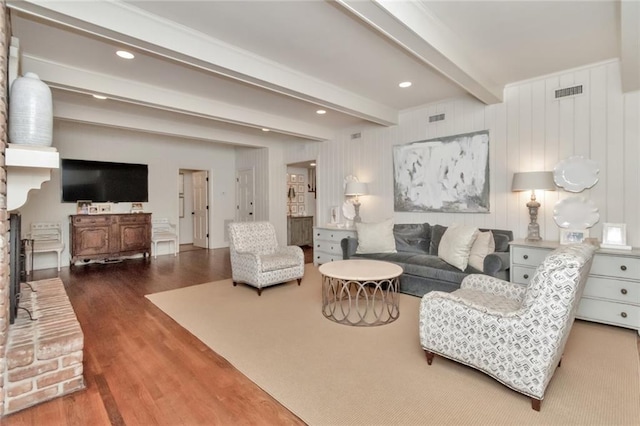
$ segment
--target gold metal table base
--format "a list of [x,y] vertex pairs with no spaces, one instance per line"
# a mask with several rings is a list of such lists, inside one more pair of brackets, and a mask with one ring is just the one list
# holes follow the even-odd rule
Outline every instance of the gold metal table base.
[[322,282],[323,301],[322,305],[323,315],[327,318],[338,323],[353,326],[376,326],[391,323],[399,317],[399,277],[386,279],[362,281],[340,279],[323,275]]

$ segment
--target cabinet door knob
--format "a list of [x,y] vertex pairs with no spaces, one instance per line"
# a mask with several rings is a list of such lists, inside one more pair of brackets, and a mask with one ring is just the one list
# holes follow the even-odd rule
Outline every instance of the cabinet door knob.
[[523,257],[525,260],[528,259],[528,255],[525,254]]
[[627,289],[623,289],[625,288],[621,289],[621,293],[624,295],[628,294],[627,293]]
[[628,268],[624,265],[621,265],[620,268],[622,271],[626,271],[627,269]]
[[621,317],[623,318],[627,318],[627,313],[625,312],[621,312]]
[[523,278],[524,276],[524,279],[528,279],[529,277],[529,275],[528,274],[524,274]]

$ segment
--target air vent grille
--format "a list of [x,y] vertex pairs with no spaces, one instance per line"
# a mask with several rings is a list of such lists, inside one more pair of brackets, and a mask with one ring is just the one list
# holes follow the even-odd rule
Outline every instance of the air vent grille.
[[444,113],[436,115],[430,116],[429,117],[429,121],[430,123],[439,121],[443,121],[445,119],[445,115]]
[[555,90],[555,98],[557,99],[565,97],[573,96],[578,95],[583,93],[583,85],[578,85],[576,86],[560,89]]

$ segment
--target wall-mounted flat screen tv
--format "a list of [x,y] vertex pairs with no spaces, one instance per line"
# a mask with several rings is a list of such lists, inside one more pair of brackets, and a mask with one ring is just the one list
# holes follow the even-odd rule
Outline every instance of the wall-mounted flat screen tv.
[[94,202],[148,202],[148,166],[144,164],[136,164],[68,159],[61,159],[61,168],[62,202],[76,202],[82,200],[86,200]]

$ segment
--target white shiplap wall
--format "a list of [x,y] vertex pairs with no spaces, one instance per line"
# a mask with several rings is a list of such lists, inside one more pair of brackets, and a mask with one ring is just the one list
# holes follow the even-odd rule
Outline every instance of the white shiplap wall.
[[[525,237],[529,214],[525,206],[530,194],[510,192],[513,173],[517,171],[552,170],[559,160],[575,155],[582,155],[597,161],[600,167],[599,182],[591,189],[578,194],[592,199],[600,210],[600,221],[591,231],[591,236],[601,237],[602,222],[627,223],[629,244],[640,245],[639,197],[640,175],[638,168],[640,157],[640,96],[638,92],[621,94],[618,61],[611,61],[511,85],[505,89],[505,102],[487,106],[472,98],[456,99],[402,112],[399,125],[391,128],[371,127],[344,130],[339,133],[334,141],[309,144],[283,156],[288,162],[317,158],[317,224],[327,224],[330,206],[340,206],[344,200],[342,185],[345,175],[354,174],[368,183],[371,195],[362,198],[361,215],[364,221],[376,221],[391,217],[398,223],[428,222],[441,224],[462,223],[491,228],[512,229],[517,239]],[[436,137],[459,134],[484,129],[490,130],[490,214],[393,213],[392,146]],[[559,230],[553,218],[553,207],[558,200],[575,194],[559,190],[537,196],[542,205],[539,220],[543,239],[559,240]],[[583,95],[561,100],[553,99],[553,89],[583,83],[585,91]],[[446,121],[429,124],[428,116],[441,113],[446,113]],[[350,134],[361,131],[362,138],[352,140]]]

